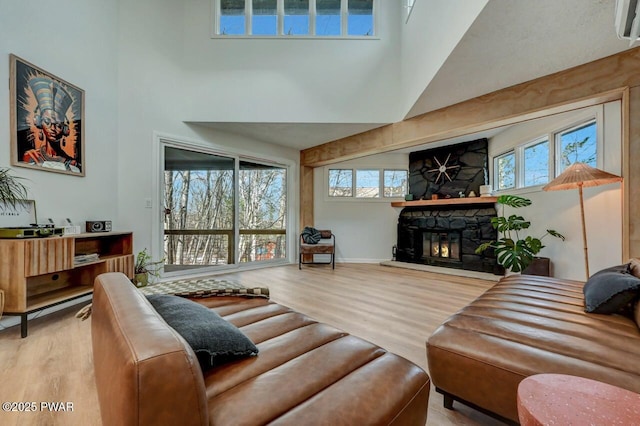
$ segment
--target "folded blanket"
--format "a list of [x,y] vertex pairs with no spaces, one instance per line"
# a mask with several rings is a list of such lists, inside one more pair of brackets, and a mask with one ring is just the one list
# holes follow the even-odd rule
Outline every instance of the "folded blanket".
[[[269,289],[266,287],[254,287],[248,288],[241,284],[231,281],[221,279],[205,278],[193,279],[178,280],[158,283],[139,288],[139,291],[146,295],[159,294],[168,294],[185,297],[200,298],[222,296],[232,296],[255,297],[269,298]],[[90,317],[92,305],[90,304],[81,309],[75,316],[83,321]]]
[[178,280],[158,283],[146,286],[138,289],[145,295],[156,294],[169,294],[186,297],[199,297],[230,296],[259,297],[269,298],[269,289],[265,287],[254,287],[248,288],[241,284],[232,281],[221,279],[215,279],[210,278],[190,279]]

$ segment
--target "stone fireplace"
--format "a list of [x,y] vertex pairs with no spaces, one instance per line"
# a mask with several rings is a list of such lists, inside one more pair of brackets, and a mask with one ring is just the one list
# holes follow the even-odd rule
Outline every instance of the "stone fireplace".
[[474,252],[481,243],[496,240],[497,232],[491,224],[491,218],[496,216],[494,200],[483,202],[481,198],[477,198],[477,204],[456,204],[429,205],[405,207],[400,213],[398,221],[398,239],[396,255],[398,261],[500,274],[505,271],[497,264],[493,251],[490,249],[479,255]]
[[505,271],[497,263],[494,252],[490,249],[479,255],[474,252],[480,245],[497,239],[497,233],[490,220],[497,215],[495,207],[496,197],[474,197],[472,193],[478,194],[480,186],[488,184],[488,139],[479,139],[468,142],[421,151],[413,152],[409,155],[409,191],[414,201],[391,203],[397,207],[404,207],[398,218],[396,257],[397,261],[501,274]]

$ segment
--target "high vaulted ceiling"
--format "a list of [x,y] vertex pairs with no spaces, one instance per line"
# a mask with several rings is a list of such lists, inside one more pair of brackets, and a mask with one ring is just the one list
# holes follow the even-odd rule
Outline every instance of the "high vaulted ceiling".
[[[614,26],[615,0],[538,0],[534,1],[490,0],[406,115],[405,119],[523,82],[615,54],[630,48],[628,40],[618,40]],[[388,123],[218,123],[201,124],[268,142],[298,149],[303,149],[362,132]]]

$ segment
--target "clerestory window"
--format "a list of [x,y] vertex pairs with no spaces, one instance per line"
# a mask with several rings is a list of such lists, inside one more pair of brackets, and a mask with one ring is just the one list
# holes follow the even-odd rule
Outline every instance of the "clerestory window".
[[289,37],[358,37],[369,37],[375,35],[375,4],[377,0],[212,0],[214,36]]
[[402,197],[406,194],[408,182],[408,170],[394,169],[364,168],[351,169],[335,168],[330,168],[328,171],[328,196],[332,198],[355,199],[376,199],[385,198]]
[[494,171],[496,175],[494,189],[498,191],[510,189],[538,186],[546,184],[556,176],[560,175],[567,167],[576,162],[582,162],[594,167],[598,167],[598,150],[602,148],[602,141],[598,142],[598,118],[575,123],[567,128],[553,130],[527,143],[521,144],[506,152],[494,157]]

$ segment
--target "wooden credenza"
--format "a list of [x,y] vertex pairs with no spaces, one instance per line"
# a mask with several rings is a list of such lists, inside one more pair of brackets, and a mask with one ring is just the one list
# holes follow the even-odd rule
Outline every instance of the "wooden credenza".
[[[27,319],[28,314],[93,293],[93,281],[97,275],[107,272],[122,272],[132,279],[134,266],[133,245],[133,237],[131,232],[105,232],[103,233],[90,233],[59,237],[20,239],[0,239],[0,289],[4,291],[5,298],[4,315],[21,315],[21,337],[27,337]],[[76,256],[82,254],[98,254],[97,260],[81,263],[76,262]]]

